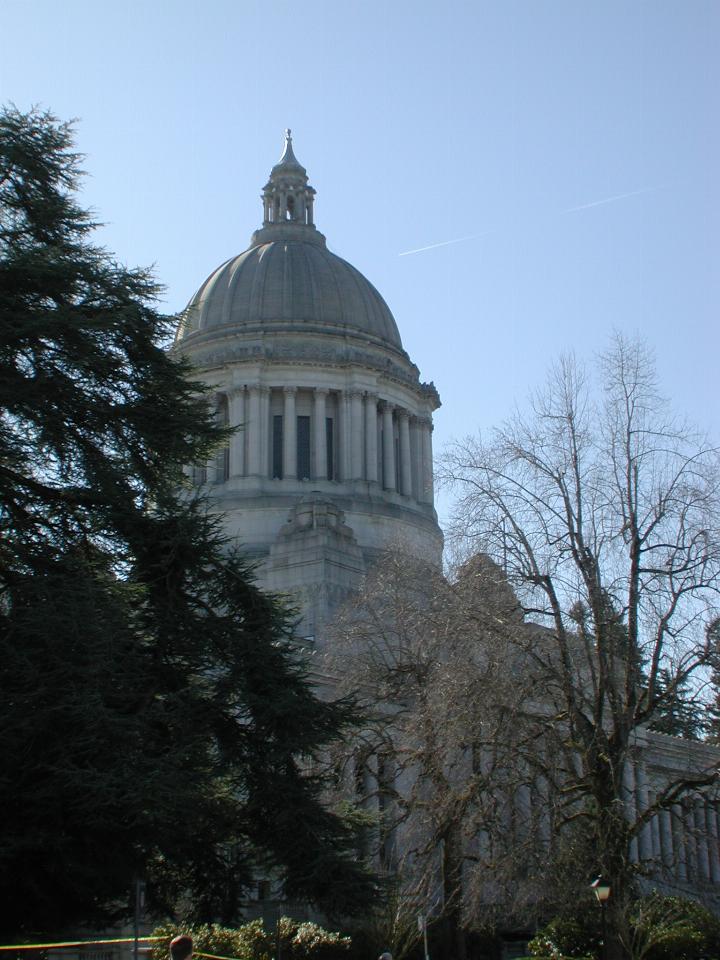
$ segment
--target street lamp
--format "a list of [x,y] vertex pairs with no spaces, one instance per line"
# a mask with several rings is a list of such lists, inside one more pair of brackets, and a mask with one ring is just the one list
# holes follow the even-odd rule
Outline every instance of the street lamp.
[[607,960],[607,935],[606,912],[606,907],[611,891],[610,882],[600,876],[590,885],[601,907],[602,923],[602,956],[603,960]]

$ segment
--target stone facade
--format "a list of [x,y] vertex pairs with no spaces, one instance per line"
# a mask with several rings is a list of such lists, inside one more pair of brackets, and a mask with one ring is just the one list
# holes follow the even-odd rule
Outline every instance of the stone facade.
[[409,549],[440,564],[443,541],[433,504],[432,465],[432,414],[441,403],[433,385],[420,382],[418,370],[405,353],[395,321],[380,294],[354,267],[330,252],[314,223],[314,191],[294,154],[288,130],[284,153],[263,190],[264,226],[253,234],[249,249],[220,266],[198,290],[181,317],[174,349],[190,358],[214,394],[218,418],[236,429],[228,449],[194,472],[196,481],[209,489],[229,535],[251,556],[261,560],[260,575],[265,587],[290,593],[303,611],[302,633],[321,642],[323,621],[358,583],[368,561],[389,543],[403,542]]
[[[386,546],[402,544],[410,552],[440,566],[443,542],[434,507],[432,472],[432,415],[441,403],[433,383],[421,383],[418,370],[405,352],[394,318],[378,291],[353,267],[329,251],[314,222],[315,193],[294,154],[289,130],[283,155],[263,189],[263,226],[253,234],[249,248],[220,266],[198,290],[181,317],[174,350],[188,357],[212,390],[218,419],[236,429],[228,447],[206,464],[192,468],[196,482],[209,491],[228,535],[259,563],[262,584],[289,595],[302,613],[299,633],[313,646],[323,648],[323,624],[359,584],[369,562]],[[667,892],[700,893],[714,903],[720,882],[719,821],[716,806],[692,799],[650,821],[637,843],[634,856]],[[647,732],[640,737],[626,773],[626,802],[633,811],[644,809],[652,795],[687,764],[699,769],[718,759],[716,749]],[[520,798],[521,810],[542,804],[542,794]]]

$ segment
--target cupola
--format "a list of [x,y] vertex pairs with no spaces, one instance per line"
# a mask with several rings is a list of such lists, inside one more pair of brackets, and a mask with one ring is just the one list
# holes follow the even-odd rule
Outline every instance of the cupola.
[[295,157],[292,144],[291,129],[286,129],[285,134],[285,143],[283,155],[278,163],[273,167],[268,181],[263,190],[262,196],[264,212],[263,226],[268,227],[274,224],[289,223],[296,223],[308,226],[313,226],[313,206],[315,191],[308,183],[306,170]]

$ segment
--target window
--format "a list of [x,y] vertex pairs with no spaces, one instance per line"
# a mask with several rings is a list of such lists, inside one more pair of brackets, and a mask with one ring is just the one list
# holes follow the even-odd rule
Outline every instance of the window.
[[297,446],[297,477],[301,480],[309,480],[311,475],[310,468],[310,416],[297,416],[297,432],[296,436]]
[[273,479],[283,479],[283,415],[274,415],[273,420],[272,453],[272,475]]

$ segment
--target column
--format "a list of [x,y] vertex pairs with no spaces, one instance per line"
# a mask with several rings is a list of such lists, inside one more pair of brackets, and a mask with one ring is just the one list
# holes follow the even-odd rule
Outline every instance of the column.
[[552,840],[551,832],[552,828],[551,821],[550,810],[549,787],[547,779],[540,774],[536,780],[536,785],[537,805],[536,812],[538,819],[538,834],[542,849],[550,852]]
[[296,401],[297,387],[285,387],[283,394],[283,477],[289,479],[297,479],[297,447],[296,430],[297,426],[296,409]]
[[343,481],[349,479],[351,474],[350,421],[349,396],[345,390],[337,392],[337,405],[338,419],[337,438],[338,448],[336,461],[337,465],[337,473],[336,480]]
[[248,386],[247,421],[248,442],[247,449],[247,475],[256,477],[260,475],[261,453],[260,405],[260,389],[259,385]]
[[260,421],[259,425],[260,443],[260,475],[264,477],[269,477],[271,468],[270,461],[270,389],[264,385],[259,388],[260,398]]
[[[644,763],[638,763],[636,772],[637,792],[638,808],[640,813],[644,813],[647,809],[649,805],[649,801],[647,777]],[[639,839],[639,850],[640,862],[644,861],[651,860],[653,856],[652,837],[651,828],[649,822],[641,828]]]
[[717,820],[714,805],[710,802],[706,802],[705,808],[705,812],[709,850],[710,874],[712,882],[716,883],[720,882],[720,860],[718,854],[718,837]]
[[[660,834],[659,815],[656,813],[650,821],[653,852],[653,858],[658,866],[661,861],[661,847]],[[650,796],[651,805],[655,803],[656,796],[653,792]]]
[[[623,769],[623,798],[627,819],[631,824],[635,822],[637,818],[636,789],[634,763],[631,758],[626,758]],[[635,835],[630,842],[629,854],[631,862],[637,863],[638,859],[638,841]]]
[[377,446],[377,396],[366,392],[365,399],[365,443],[366,477],[367,481],[377,483],[378,479]]
[[409,498],[412,494],[411,453],[410,440],[409,415],[406,410],[399,410],[399,426],[400,446],[401,474],[400,478],[401,484],[401,493]]
[[704,805],[704,801],[700,799],[695,799],[692,805],[695,830],[696,831],[698,864],[699,872],[701,877],[706,880],[710,880],[710,870],[709,849]]
[[698,879],[699,875],[697,845],[697,840],[695,831],[694,814],[692,801],[685,799],[682,802],[683,817],[685,832],[686,853],[687,861],[687,871],[688,879],[692,881]]
[[531,801],[530,788],[528,784],[521,784],[516,788],[514,802],[514,815],[515,837],[518,842],[527,841],[531,831]]
[[681,804],[677,803],[672,806],[672,820],[673,842],[674,849],[676,853],[676,876],[679,881],[684,882],[687,880],[687,866],[685,844],[685,838],[684,821]]
[[230,439],[230,457],[229,472],[231,477],[245,475],[245,441],[246,437],[245,408],[245,387],[239,387],[230,393],[229,404],[229,422],[234,431]]
[[314,392],[313,407],[313,479],[327,480],[327,475],[326,414],[326,398],[329,390],[322,388],[316,388]]
[[350,395],[350,445],[351,451],[350,462],[350,479],[357,480],[363,478],[363,455],[364,429],[362,399],[362,392],[353,390]]
[[663,866],[669,872],[674,863],[674,851],[670,810],[662,809],[659,814],[660,836],[660,841],[662,861]]
[[420,421],[417,417],[413,416],[410,423],[411,439],[412,473],[413,495],[420,502],[422,502],[423,475],[422,454],[422,436],[421,432]]
[[420,489],[420,501],[432,504],[434,499],[433,482],[433,469],[432,446],[432,422],[430,416],[421,420],[420,424],[421,434],[422,462],[422,477]]
[[[215,484],[218,478],[217,459],[219,451],[215,450],[209,457],[205,465],[205,482],[209,485]],[[217,410],[217,399],[215,398],[209,402],[208,406],[210,417],[216,425],[218,421]]]
[[386,490],[396,490],[396,476],[394,438],[393,405],[383,401],[382,408],[383,442],[383,485]]

